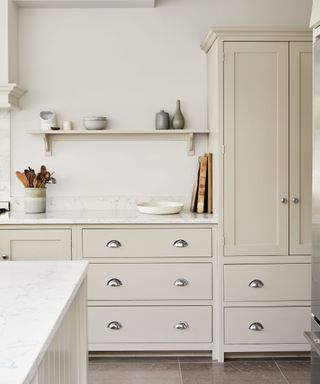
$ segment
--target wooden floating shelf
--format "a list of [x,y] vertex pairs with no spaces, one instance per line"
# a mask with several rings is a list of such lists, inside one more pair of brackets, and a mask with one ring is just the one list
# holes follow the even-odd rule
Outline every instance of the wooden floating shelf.
[[39,130],[35,131],[28,131],[29,134],[41,136],[44,139],[45,151],[46,156],[52,156],[52,141],[83,141],[118,140],[116,141],[125,140],[130,141],[155,140],[186,141],[187,145],[187,153],[192,156],[195,152],[194,145],[195,139],[195,135],[200,134],[209,134],[209,130],[176,130],[171,129],[167,130],[127,130],[123,131],[117,130],[78,130],[62,131],[64,130],[56,131],[43,131]]

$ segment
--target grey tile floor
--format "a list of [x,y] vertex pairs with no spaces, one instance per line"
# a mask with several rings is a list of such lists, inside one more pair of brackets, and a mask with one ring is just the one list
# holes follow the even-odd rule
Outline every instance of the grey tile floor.
[[208,358],[158,358],[154,357],[146,358],[102,358],[90,359],[89,368],[89,384],[186,384],[310,384],[310,361],[308,358],[286,359],[271,359],[229,360],[224,363],[213,362]]

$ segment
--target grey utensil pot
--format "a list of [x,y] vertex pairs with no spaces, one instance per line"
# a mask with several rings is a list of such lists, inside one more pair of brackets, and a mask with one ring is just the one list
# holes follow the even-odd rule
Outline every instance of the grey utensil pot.
[[168,113],[163,110],[162,110],[156,114],[155,123],[156,129],[159,130],[165,130],[170,128],[170,118],[169,113]]
[[184,129],[185,124],[185,120],[183,115],[181,111],[180,100],[177,100],[176,105],[176,111],[173,117],[172,122],[172,128],[175,129]]

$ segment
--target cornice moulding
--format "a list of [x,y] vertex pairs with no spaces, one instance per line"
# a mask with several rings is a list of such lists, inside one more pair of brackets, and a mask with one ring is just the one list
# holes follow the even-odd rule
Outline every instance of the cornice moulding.
[[0,84],[0,108],[5,109],[20,109],[19,103],[20,99],[26,92],[26,91],[21,88],[16,84]]
[[223,41],[238,41],[239,39],[243,40],[258,41],[265,38],[271,41],[308,41],[312,40],[312,31],[307,29],[295,29],[265,28],[261,29],[249,28],[211,28],[208,32],[206,36],[201,45],[202,50],[207,53],[217,39],[221,39]]

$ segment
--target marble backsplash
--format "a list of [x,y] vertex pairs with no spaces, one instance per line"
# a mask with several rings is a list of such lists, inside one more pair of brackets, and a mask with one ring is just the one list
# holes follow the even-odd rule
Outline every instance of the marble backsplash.
[[[136,209],[136,204],[139,203],[149,201],[175,201],[183,203],[185,211],[190,209],[190,197],[182,196],[159,196],[155,197],[145,196],[97,196],[95,197],[47,197],[47,211],[58,211],[105,210],[129,210]],[[20,211],[24,210],[24,206],[23,197],[11,197],[11,209],[14,211]]]

